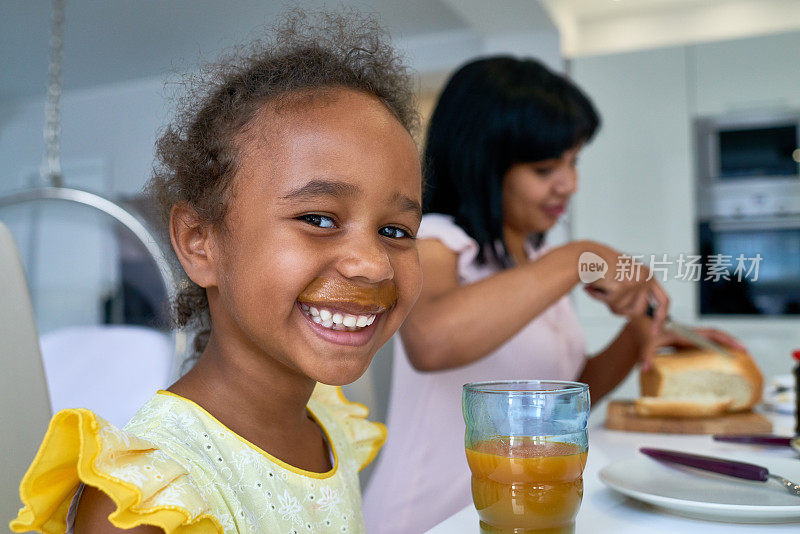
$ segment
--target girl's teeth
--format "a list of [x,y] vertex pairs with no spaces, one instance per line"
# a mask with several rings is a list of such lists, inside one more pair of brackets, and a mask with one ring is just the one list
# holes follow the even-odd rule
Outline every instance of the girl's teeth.
[[355,331],[373,324],[376,317],[375,315],[358,315],[344,314],[340,312],[334,312],[327,309],[301,304],[303,310],[315,324],[319,324],[323,327],[341,331]]

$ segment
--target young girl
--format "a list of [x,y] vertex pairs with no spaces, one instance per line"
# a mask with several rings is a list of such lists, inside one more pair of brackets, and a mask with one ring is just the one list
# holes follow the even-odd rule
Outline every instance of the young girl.
[[199,86],[157,144],[159,162],[151,182],[168,222],[172,246],[188,278],[176,302],[179,325],[197,323],[210,328],[195,341],[201,353],[193,368],[167,390],[158,392],[121,431],[86,409],[65,410],[55,415],[19,491],[25,506],[11,525],[14,531],[73,532],[243,532],[363,532],[358,471],[372,460],[385,438],[385,428],[365,420],[365,407],[348,402],[336,386],[352,382],[364,373],[376,351],[399,327],[419,294],[421,278],[414,236],[420,222],[421,178],[418,155],[410,133],[416,121],[408,77],[378,26],[353,15],[323,15],[317,21],[295,12],[267,47],[261,42],[250,52],[213,67],[210,80]]

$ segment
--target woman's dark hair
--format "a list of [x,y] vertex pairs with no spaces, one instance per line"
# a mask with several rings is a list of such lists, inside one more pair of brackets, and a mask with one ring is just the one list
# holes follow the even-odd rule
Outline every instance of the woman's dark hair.
[[[362,15],[349,8],[336,12],[307,13],[301,10],[291,10],[272,31],[269,39],[256,41],[236,49],[226,58],[204,67],[199,75],[188,77],[184,84],[185,94],[178,103],[175,119],[162,133],[156,144],[156,164],[146,190],[158,200],[163,221],[168,226],[172,207],[185,202],[195,211],[202,222],[224,228],[224,220],[235,185],[232,180],[237,171],[238,135],[248,126],[265,104],[288,100],[295,94],[312,98],[330,88],[349,88],[378,98],[412,135],[418,123],[413,87],[407,68],[391,45],[387,34],[372,17]],[[177,327],[197,330],[193,346],[196,356],[206,347],[210,333],[210,317],[205,289],[193,283],[184,274],[182,284],[173,302],[173,321]]]
[[426,184],[424,199],[424,211],[450,215],[480,246],[478,260],[483,263],[491,259],[505,266],[511,264],[503,238],[502,188],[503,178],[512,165],[560,157],[564,151],[591,140],[600,125],[600,118],[591,101],[577,86],[564,77],[551,71],[536,60],[502,56],[478,59],[462,66],[450,79],[442,93],[430,120],[423,160]]

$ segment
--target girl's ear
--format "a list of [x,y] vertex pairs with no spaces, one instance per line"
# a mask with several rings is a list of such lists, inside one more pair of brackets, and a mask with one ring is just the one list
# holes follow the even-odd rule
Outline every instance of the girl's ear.
[[196,212],[185,202],[172,207],[170,215],[170,239],[177,256],[189,278],[199,286],[206,288],[216,285],[216,270],[214,250],[214,236],[209,225],[202,222]]

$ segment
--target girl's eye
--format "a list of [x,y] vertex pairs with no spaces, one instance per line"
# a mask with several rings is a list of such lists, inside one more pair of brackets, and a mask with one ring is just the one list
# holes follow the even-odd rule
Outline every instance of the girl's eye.
[[395,239],[399,239],[411,237],[409,233],[401,228],[396,227],[392,226],[387,226],[379,229],[379,234],[382,236],[391,238]]
[[332,218],[323,215],[315,214],[306,214],[297,218],[304,221],[311,225],[316,226],[322,228],[334,228],[335,224]]

